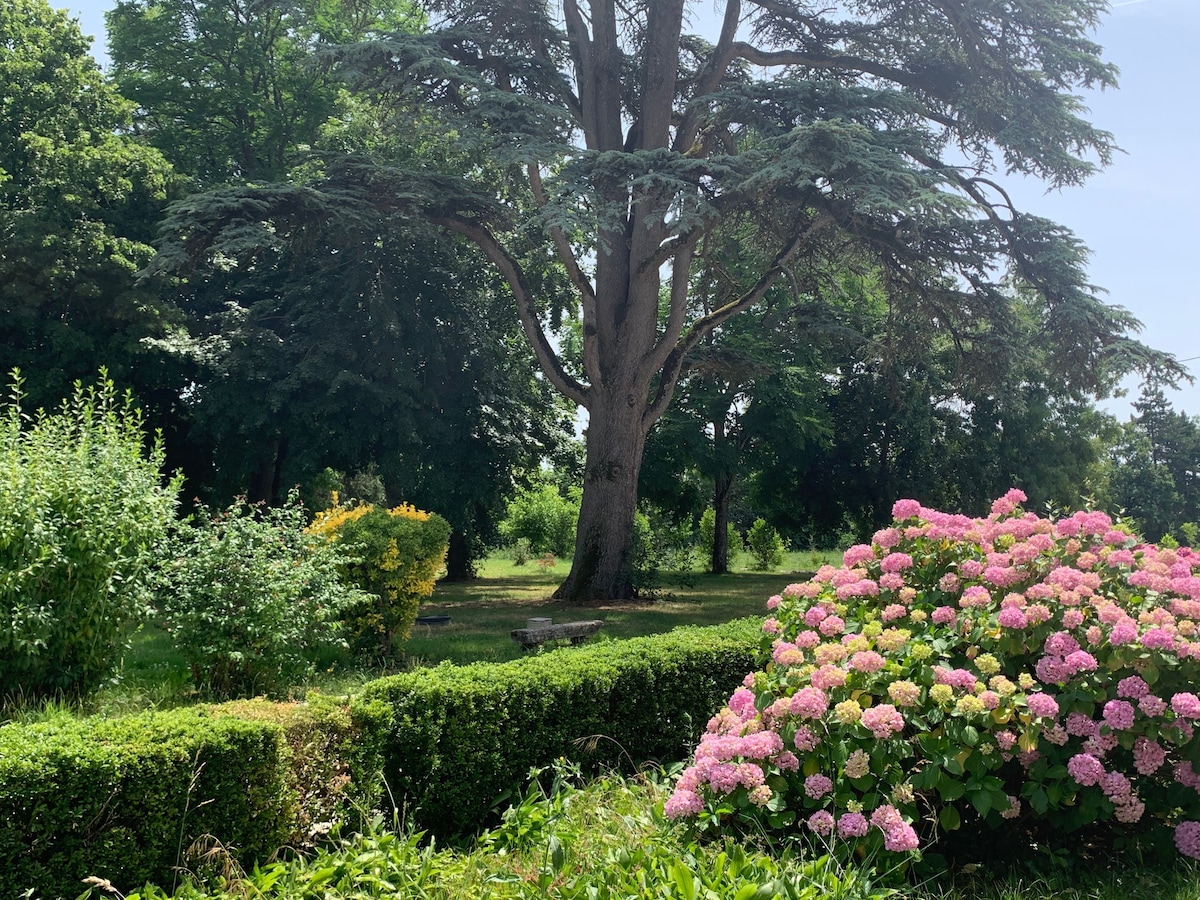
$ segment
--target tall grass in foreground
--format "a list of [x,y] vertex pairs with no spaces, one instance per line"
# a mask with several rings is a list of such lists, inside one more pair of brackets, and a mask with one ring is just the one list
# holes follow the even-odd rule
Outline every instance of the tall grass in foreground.
[[[893,872],[891,877],[871,879],[864,868],[840,868],[827,857],[804,860],[786,851],[773,853],[728,841],[698,844],[664,819],[661,810],[669,789],[653,780],[606,777],[579,789],[569,769],[541,772],[526,794],[509,809],[502,824],[465,848],[440,848],[398,827],[388,830],[378,820],[368,834],[346,837],[309,858],[275,862],[249,873],[238,872],[218,846],[197,847],[183,862],[192,875],[173,895],[178,900],[334,900],[400,898],[514,900],[553,898],[560,900],[659,900],[881,900],[886,897],[940,900],[1193,900],[1200,897],[1200,875],[1194,865],[1148,870],[1129,866],[1090,870],[1064,852],[1032,856],[1021,870],[993,871],[983,868],[951,876]],[[159,887],[148,887],[125,900],[161,900],[171,895]],[[93,899],[105,894],[104,885],[95,886]]]

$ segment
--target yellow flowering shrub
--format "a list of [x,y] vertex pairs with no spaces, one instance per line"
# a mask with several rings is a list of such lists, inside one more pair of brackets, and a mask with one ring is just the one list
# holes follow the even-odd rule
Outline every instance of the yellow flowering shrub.
[[350,580],[375,598],[372,602],[357,606],[348,614],[345,623],[354,648],[361,652],[390,656],[408,638],[421,601],[432,593],[435,582],[445,563],[451,526],[441,517],[406,504],[387,509],[369,504],[348,507],[340,504],[335,493],[333,507],[318,514],[309,528],[310,532],[341,543],[355,561],[346,566],[346,575]]

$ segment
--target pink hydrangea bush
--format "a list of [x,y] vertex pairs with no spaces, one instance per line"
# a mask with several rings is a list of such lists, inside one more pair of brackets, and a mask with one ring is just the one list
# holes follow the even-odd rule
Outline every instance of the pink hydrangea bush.
[[1200,714],[1200,553],[1139,543],[1128,527],[1099,512],[1080,512],[1054,521],[1022,510],[1025,495],[1015,488],[994,503],[989,517],[977,519],[930,510],[909,499],[895,503],[893,525],[845,552],[843,567],[825,566],[807,583],[791,585],[768,603],[772,615],[764,624],[767,668],[750,675],[710,723],[664,812],[705,828],[745,827],[797,834],[841,854],[904,853],[929,847],[959,829],[1065,835],[1086,827],[1144,846],[1172,844],[1184,855],[1200,858],[1200,744],[1194,733]]

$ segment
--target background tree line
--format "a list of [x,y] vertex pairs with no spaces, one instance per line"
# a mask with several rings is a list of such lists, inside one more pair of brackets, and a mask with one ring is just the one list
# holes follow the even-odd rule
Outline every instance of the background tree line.
[[[0,365],[23,369],[29,407],[57,405],[75,379],[90,380],[101,366],[134,391],[192,494],[219,505],[238,493],[278,502],[294,484],[329,488],[328,470],[375,477],[385,497],[440,511],[452,524],[450,573],[462,577],[497,534],[507,501],[549,462],[565,486],[583,478],[572,407],[539,371],[506,272],[484,263],[468,232],[504,208],[503,241],[572,380],[587,371],[594,323],[579,313],[580,274],[558,250],[587,251],[592,234],[528,185],[537,122],[516,102],[486,130],[470,101],[506,92],[498,70],[444,80],[381,73],[373,49],[381,36],[405,66],[455,58],[438,35],[460,14],[490,39],[538,34],[579,47],[536,16],[539,4],[517,4],[505,17],[485,3],[427,11],[403,2],[122,0],[108,16],[111,70],[101,73],[76,25],[42,0],[17,0],[0,11],[0,234]],[[772,175],[735,214],[696,234],[686,283],[654,288],[661,330],[676,319],[720,323],[701,331],[672,375],[674,399],[648,436],[636,494],[670,521],[695,523],[705,507],[716,510],[713,570],[723,571],[727,524],[764,516],[796,544],[826,545],[876,528],[898,495],[973,513],[1015,483],[1036,503],[1077,504],[1082,496],[1130,511],[1152,539],[1199,518],[1197,421],[1174,411],[1152,379],[1127,424],[1094,407],[1123,373],[1139,368],[1169,383],[1179,367],[1128,339],[1132,318],[1076,297],[1093,326],[1073,347],[1063,337],[1061,311],[1025,278],[965,287],[938,265],[954,253],[968,278],[977,226],[945,221],[918,256],[883,235],[865,210],[896,201],[855,187],[845,202],[864,207],[780,267],[768,249],[788,223],[761,207],[763,195],[786,196],[792,172]],[[784,118],[801,103],[842,104],[843,121],[871,121],[901,97],[868,96],[825,81],[756,85],[731,69],[717,87],[730,111],[750,97]],[[746,152],[781,135],[779,122],[730,114],[711,134]],[[1043,222],[1024,250],[1058,254],[1063,268],[1041,275],[1079,280],[1084,250]],[[1083,176],[1080,163],[1042,150],[1030,165],[1065,183]],[[686,38],[679,73],[697,86],[713,50]],[[880,161],[885,148],[855,146],[839,165],[877,165],[888,178],[917,178]],[[585,192],[629,173],[580,172],[563,190]],[[746,311],[724,317],[773,265],[780,270]],[[452,204],[458,233],[430,210],[431,196]],[[1105,140],[1071,118],[1077,139],[1104,151]],[[691,182],[681,157],[662,163],[671,178]],[[645,40],[621,50],[632,65],[645,61]],[[479,59],[463,49],[455,63],[475,72]],[[651,378],[646,403],[665,395]],[[427,101],[436,85],[442,114]]]

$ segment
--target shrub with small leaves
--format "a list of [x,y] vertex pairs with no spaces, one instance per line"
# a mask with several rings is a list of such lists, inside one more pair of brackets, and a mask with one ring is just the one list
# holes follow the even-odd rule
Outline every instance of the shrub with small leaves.
[[982,520],[941,513],[907,499],[896,502],[894,524],[846,551],[841,569],[825,565],[807,583],[792,585],[767,603],[774,615],[763,624],[769,664],[750,676],[713,720],[667,806],[668,815],[718,829],[733,826],[796,833],[847,858],[865,851],[881,858],[931,845],[948,846],[946,835],[963,830],[991,846],[1063,845],[1084,828],[1093,847],[1134,846],[1140,851],[1169,848],[1200,859],[1200,740],[1195,731],[1200,715],[1200,553],[1140,543],[1127,527],[1101,512],[1079,512],[1056,521],[1022,511],[1023,493],[1013,489]]
[[146,605],[141,586],[155,546],[173,519],[179,482],[162,478],[163,450],[158,439],[147,446],[142,417],[128,393],[122,398],[102,372],[99,385],[85,388],[77,383],[74,394],[55,413],[39,413],[31,420],[22,408],[19,373],[14,372],[11,398],[0,413],[0,695],[15,693],[31,698],[57,693],[86,695],[111,677],[119,664],[132,627],[144,616]]
[[442,517],[405,504],[389,509],[367,504],[353,507],[336,506],[319,514],[309,528],[309,533],[321,537],[352,555],[356,561],[344,565],[346,577],[369,595],[368,601],[351,610],[344,620],[355,651],[388,657],[393,655],[410,634],[420,603],[432,593],[437,577],[444,568],[451,526]]
[[350,561],[342,548],[306,531],[307,514],[294,493],[285,505],[273,509],[240,501],[213,515],[202,509],[197,526],[185,523],[176,528],[155,581],[157,604],[166,628],[189,663],[196,686],[215,697],[231,697],[281,693],[305,679],[312,671],[311,655],[324,647],[344,645],[339,618],[345,611],[369,602],[370,597],[347,583],[342,572]]
[[785,546],[778,532],[763,519],[759,517],[752,525],[747,535],[747,540],[752,558],[752,568],[757,571],[774,571],[782,565],[785,552]]

